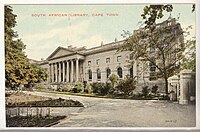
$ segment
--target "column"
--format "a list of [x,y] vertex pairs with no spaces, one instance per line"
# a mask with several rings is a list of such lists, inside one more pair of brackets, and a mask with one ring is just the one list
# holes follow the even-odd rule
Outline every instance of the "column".
[[74,73],[73,64],[73,60],[71,60],[71,72],[70,81],[73,82],[73,71]]
[[54,69],[55,71],[54,67],[54,63],[52,63],[51,66],[51,77],[52,75],[51,80],[52,78],[51,82],[54,82]]
[[62,64],[63,62],[63,82],[65,82],[65,62],[63,60]]
[[59,78],[58,82],[61,82],[61,62],[57,63],[59,64],[59,77],[58,80]]
[[51,64],[49,64],[48,71],[48,78],[47,82],[50,83],[51,81]]
[[69,61],[67,61],[67,70],[66,75],[67,73],[66,77],[66,81],[69,82]]
[[57,67],[58,69],[57,64],[56,62],[55,65],[55,82],[59,81],[58,80],[58,76],[57,78],[58,73],[56,72],[58,72]]
[[49,75],[50,79],[50,83],[53,81],[52,78],[53,71],[52,73],[53,65],[52,64],[48,64],[50,65],[50,74]]
[[53,72],[52,71],[53,67],[52,64],[49,64],[50,68],[49,78],[51,79],[49,81],[51,84],[52,80],[52,76]]
[[79,78],[78,74],[79,76],[79,59],[77,57],[76,62],[76,80],[77,82]]

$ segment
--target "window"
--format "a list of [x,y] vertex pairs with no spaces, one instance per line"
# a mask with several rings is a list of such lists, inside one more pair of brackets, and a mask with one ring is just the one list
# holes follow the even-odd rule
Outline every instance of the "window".
[[92,71],[90,69],[88,70],[89,80],[92,80]]
[[149,64],[149,69],[150,72],[149,75],[150,73],[149,78],[150,81],[158,79],[156,77],[156,67],[151,61]]
[[107,68],[106,71],[107,79],[111,73],[111,69],[109,68]]
[[100,69],[97,69],[97,80],[100,80],[101,78],[101,74]]
[[97,59],[96,62],[97,65],[99,65],[100,61],[100,59]]
[[130,69],[130,78],[133,78],[133,65]]
[[121,79],[123,75],[123,73],[122,68],[120,66],[117,70],[118,75]]
[[121,56],[117,56],[117,62],[121,62]]
[[106,63],[110,63],[110,58],[106,58]]
[[88,66],[91,66],[91,61],[88,61]]
[[129,57],[130,60],[133,60],[133,54],[130,54]]

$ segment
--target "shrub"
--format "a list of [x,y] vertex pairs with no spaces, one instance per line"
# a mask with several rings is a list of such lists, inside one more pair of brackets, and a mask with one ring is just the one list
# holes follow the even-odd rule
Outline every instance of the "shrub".
[[111,83],[104,83],[104,85],[103,86],[99,88],[99,94],[102,95],[107,95],[108,94],[110,89],[112,88]]
[[118,90],[120,92],[121,92],[125,95],[130,95],[132,92],[136,87],[136,82],[135,78],[130,78],[128,75],[125,80],[121,80],[117,86],[115,87],[117,91]]
[[79,89],[75,87],[72,89],[73,94],[74,93],[78,93],[81,92],[81,89]]
[[148,86],[144,86],[142,89],[142,94],[145,98],[148,97],[149,93],[149,91]]
[[95,82],[91,84],[91,88],[93,93],[98,93],[99,86],[100,88],[102,84],[102,83]]
[[45,90],[45,87],[42,85],[37,85],[35,88],[40,91],[43,90]]
[[114,74],[111,74],[109,77],[109,79],[113,88],[115,87],[115,85],[119,80],[119,76]]
[[81,92],[83,88],[83,84],[81,83],[76,83],[74,87],[74,89],[73,87],[71,91],[75,93],[77,93]]
[[110,92],[109,91],[111,88],[112,87],[110,83],[104,83],[94,82],[96,83],[92,83],[91,85],[93,93],[100,95],[106,95]]
[[154,94],[157,94],[158,88],[157,84],[156,86],[155,84],[152,88],[151,92]]
[[65,86],[62,90],[63,92],[67,92],[71,90],[70,89],[69,86]]

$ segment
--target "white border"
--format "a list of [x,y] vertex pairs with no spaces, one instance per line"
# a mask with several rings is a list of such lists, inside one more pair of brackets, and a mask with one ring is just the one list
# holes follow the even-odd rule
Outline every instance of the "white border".
[[[200,12],[199,7],[200,9],[200,1],[198,0],[150,0],[141,0],[138,2],[131,0],[109,0],[111,1],[103,0],[96,0],[98,1],[90,0],[75,0],[77,1],[69,0],[39,0],[2,0],[0,3],[0,17],[2,21],[3,22],[0,22],[0,72],[1,77],[0,82],[0,86],[1,90],[0,95],[0,121],[1,121],[0,125],[0,129],[13,130],[22,130],[22,128],[6,128],[5,125],[5,88],[4,90],[5,84],[5,71],[4,64],[5,60],[4,57],[5,53],[4,48],[4,5],[9,4],[147,4],[152,3],[156,4],[173,3],[196,3],[196,38],[196,43],[197,58],[196,67],[197,67],[196,72],[196,100],[197,98],[196,105],[196,127],[142,127],[125,128],[103,127],[98,128],[94,127],[81,127],[77,128],[73,127],[57,128],[51,128],[49,129],[58,130],[58,129],[65,130],[86,130],[90,131],[91,130],[139,130],[195,130],[199,129],[200,131],[200,112],[199,114],[200,106],[200,89],[197,87],[200,86],[200,82],[197,80],[200,80],[200,77],[198,73],[200,73],[200,65],[199,67],[200,53],[197,51],[200,51],[200,37],[198,36],[200,33],[200,21],[199,16]],[[38,130],[46,130],[50,128],[28,128],[24,127],[23,130],[25,129]]]

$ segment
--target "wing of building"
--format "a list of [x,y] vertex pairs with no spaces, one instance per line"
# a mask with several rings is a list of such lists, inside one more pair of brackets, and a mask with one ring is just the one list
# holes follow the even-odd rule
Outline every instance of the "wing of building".
[[[85,47],[81,47],[77,48],[77,47],[68,46],[67,48],[63,47],[59,47],[45,60],[40,63],[40,66],[44,68],[48,71],[48,79],[46,83],[50,85],[58,85],[62,84],[63,85],[72,82],[81,82],[86,81],[87,83],[98,82],[104,82],[108,81],[109,74],[114,74],[118,75],[123,80],[128,74],[132,77],[137,77],[138,85],[142,85],[147,82],[150,86],[156,84],[161,87],[160,92],[164,92],[164,89],[162,89],[163,81],[162,79],[150,79],[150,72],[151,74],[149,62],[145,62],[137,60],[133,60],[133,59],[129,51],[118,52],[118,48],[120,48],[124,43],[124,41],[117,41],[106,44],[101,44],[100,46],[88,49]],[[163,26],[169,26],[177,24],[174,20],[172,21],[166,21],[160,24],[158,24],[159,28]],[[134,62],[130,65],[130,61]]]

